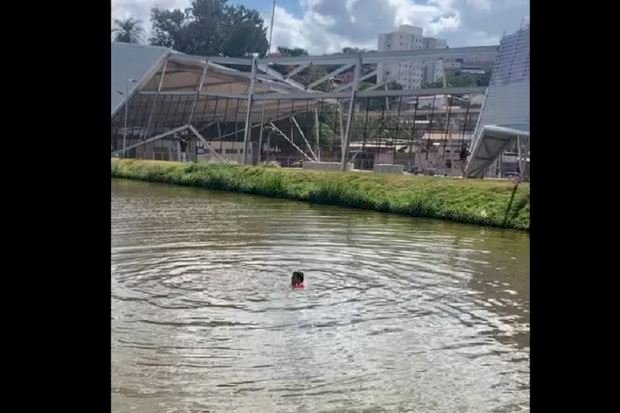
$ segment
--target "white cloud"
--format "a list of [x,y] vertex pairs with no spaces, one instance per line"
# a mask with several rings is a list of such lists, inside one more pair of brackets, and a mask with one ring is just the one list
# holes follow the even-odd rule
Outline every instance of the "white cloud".
[[[307,49],[311,54],[336,52],[346,46],[370,48],[376,48],[377,38],[379,33],[392,31],[401,24],[409,24],[423,28],[425,35],[446,38],[451,46],[484,45],[497,44],[504,31],[510,32],[517,29],[521,17],[529,14],[529,5],[526,0],[428,0],[424,2],[420,0],[300,0],[302,15],[297,17],[280,7],[276,10],[273,46],[301,47]],[[265,18],[268,22],[271,16],[266,14]]]
[[[522,17],[529,15],[529,0],[298,0],[302,14],[297,16],[286,10],[284,2],[276,7],[275,24],[273,38],[273,51],[277,46],[298,47],[306,48],[311,54],[334,53],[347,46],[376,49],[378,33],[391,31],[402,24],[409,24],[422,27],[425,35],[445,38],[452,47],[475,45],[497,44],[503,32],[512,32],[518,28]],[[150,11],[152,7],[185,9],[190,6],[191,0],[112,0],[112,18],[123,18],[132,17],[140,19],[148,33],[150,29]],[[269,9],[263,17],[267,26],[271,18]]]
[[[436,35],[444,31],[449,31],[459,27],[459,18],[458,14],[451,6],[451,1],[440,1],[435,4],[432,1],[427,4],[417,4],[409,0],[387,0],[393,9],[395,15],[394,24],[394,28],[401,24],[409,24],[424,28],[424,35]],[[392,29],[391,27],[383,30],[384,32]]]
[[131,17],[140,20],[148,35],[151,28],[150,17],[152,8],[157,7],[164,9],[175,9],[177,8],[183,10],[191,5],[191,0],[112,0],[112,11],[111,15],[113,24],[114,19],[125,19]]
[[466,4],[470,6],[478,9],[487,11],[491,10],[492,2],[491,0],[466,0]]
[[[423,27],[426,35],[436,35],[457,30],[460,24],[459,15],[450,6],[451,1],[445,4],[417,4],[409,0],[302,0],[301,4],[303,12],[301,17],[294,16],[281,7],[276,7],[273,47],[274,51],[277,46],[300,47],[307,49],[311,54],[339,52],[345,46],[368,48],[372,49],[376,48],[378,33],[390,31],[402,24],[410,24]],[[263,17],[269,22],[270,14]]]

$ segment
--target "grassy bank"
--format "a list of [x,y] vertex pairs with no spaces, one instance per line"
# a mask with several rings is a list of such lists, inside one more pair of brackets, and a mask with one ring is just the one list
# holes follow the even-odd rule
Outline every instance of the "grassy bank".
[[263,195],[267,196],[404,214],[410,216],[436,218],[468,223],[525,230],[529,230],[529,183],[521,183],[517,188],[512,182],[489,180],[468,180],[420,176],[380,175],[371,173],[306,171],[301,169],[289,169],[203,163],[186,163],[112,159],[112,176],[117,177]]

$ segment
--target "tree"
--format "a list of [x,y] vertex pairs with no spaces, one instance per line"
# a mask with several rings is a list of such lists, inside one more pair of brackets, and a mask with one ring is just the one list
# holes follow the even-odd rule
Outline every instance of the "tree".
[[395,81],[392,81],[388,83],[388,90],[402,90],[403,88],[402,84],[399,83]]
[[260,15],[256,10],[249,9],[243,6],[225,8],[225,16],[224,28],[226,32],[222,46],[222,52],[228,56],[244,56],[251,53],[258,53],[264,57],[269,47],[266,35],[266,29],[263,25],[263,20]]
[[243,56],[258,51],[263,51],[258,53],[264,55],[269,46],[266,38],[262,30],[252,22],[246,21],[233,27],[231,31],[224,41],[222,47],[222,52],[227,56]]
[[479,86],[488,86],[490,82],[491,74],[491,70],[486,70],[484,74],[485,75],[480,76],[476,81],[476,85]]
[[[385,106],[386,98],[384,97],[373,97],[371,98],[367,98],[362,100],[361,105],[361,109],[365,111],[367,107],[371,111],[379,111],[384,110]],[[402,90],[403,86],[395,81],[390,81],[387,85],[387,90]],[[371,82],[368,81],[360,83],[360,90],[364,90],[375,85],[376,84]],[[391,98],[387,98],[389,102],[390,106],[399,101],[400,97],[395,97]],[[383,86],[378,90],[385,89],[385,86]]]
[[257,53],[261,56],[266,55],[268,44],[264,22],[257,11],[241,6],[229,6],[226,0],[194,0],[189,8],[184,11],[178,9],[170,10],[162,10],[154,7],[151,12],[151,20],[153,27],[153,34],[149,42],[153,45],[169,47],[184,53],[209,56],[216,55],[225,55],[233,57],[241,57],[253,53]]
[[[277,50],[280,55],[286,57],[290,57],[307,56],[308,52],[302,48],[290,48],[282,46],[278,46]],[[274,64],[272,68],[276,71],[283,75],[285,75],[295,69],[295,65],[280,65]]]
[[[308,85],[317,80],[323,77],[328,74],[328,70],[325,66],[319,65],[311,65],[305,69],[297,76],[300,82],[306,85]],[[329,79],[314,87],[313,89],[325,92],[328,92],[334,89],[332,82]]]
[[305,49],[301,48],[289,48],[281,46],[280,45],[277,49],[279,53],[283,56],[295,57],[302,56],[308,56],[308,52]]
[[443,82],[441,79],[440,81],[432,82],[423,82],[425,83],[421,86],[424,88],[442,88],[443,86]]
[[226,8],[225,18],[227,19],[227,25],[233,26],[247,22],[249,22],[257,26],[262,26],[263,20],[257,10],[249,9],[241,5],[237,7],[230,7],[230,6]]
[[476,80],[473,76],[465,74],[460,74],[456,75],[447,77],[447,85],[450,87],[463,87],[474,86]]
[[157,45],[165,47],[174,48],[176,44],[182,44],[181,31],[185,18],[185,14],[179,10],[161,10],[154,8],[151,12],[151,21],[153,25],[153,35],[149,42],[153,45]]
[[118,42],[131,43],[141,43],[144,31],[141,21],[133,18],[129,18],[124,20],[119,19],[115,19],[114,23],[116,27],[112,29],[112,33],[115,33],[114,41]]
[[457,72],[452,75],[447,75],[447,83],[448,87],[453,87],[484,86],[488,86],[490,79],[491,75],[491,71],[487,70],[484,74],[480,75],[469,74],[461,72]]
[[[335,139],[341,139],[336,136],[336,132],[326,123],[320,121],[319,126],[320,135],[319,146],[323,149],[327,149],[332,146]],[[316,138],[317,132],[315,123],[312,123],[310,138],[316,146]]]
[[366,49],[362,49],[354,47],[345,47],[342,49],[342,53],[348,54],[352,54],[365,53],[366,51]]
[[[329,69],[321,65],[310,65],[293,77],[293,79],[305,85],[307,85],[319,79],[327,74]],[[280,46],[277,49],[279,53],[283,56],[289,57],[308,56],[308,52],[304,49],[300,48],[289,48]],[[314,87],[316,90],[325,91],[329,91],[333,89],[333,84],[328,80]],[[284,75],[292,71],[293,67],[289,66],[275,65],[273,69]]]

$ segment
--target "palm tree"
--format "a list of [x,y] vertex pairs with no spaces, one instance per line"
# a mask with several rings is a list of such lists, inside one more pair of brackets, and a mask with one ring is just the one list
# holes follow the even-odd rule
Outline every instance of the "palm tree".
[[125,20],[115,19],[114,23],[116,27],[112,29],[112,33],[115,33],[114,41],[118,42],[133,43],[140,43],[144,32],[144,28],[140,25],[143,23],[139,20],[133,18],[129,18]]

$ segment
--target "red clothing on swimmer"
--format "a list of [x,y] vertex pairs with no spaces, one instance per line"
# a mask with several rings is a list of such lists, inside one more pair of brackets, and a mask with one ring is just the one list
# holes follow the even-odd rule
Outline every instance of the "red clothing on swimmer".
[[304,273],[300,271],[294,271],[292,275],[291,284],[293,289],[303,289],[304,287]]

